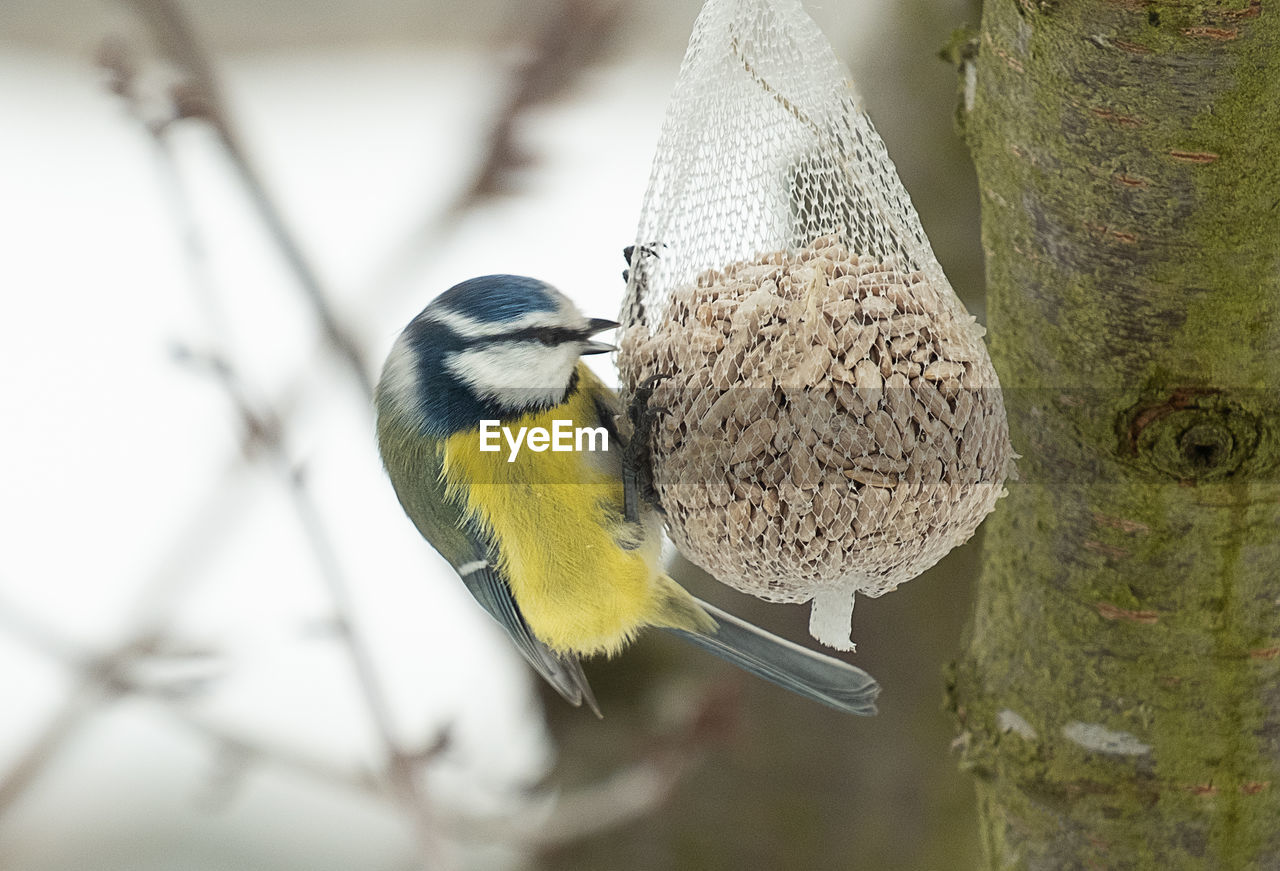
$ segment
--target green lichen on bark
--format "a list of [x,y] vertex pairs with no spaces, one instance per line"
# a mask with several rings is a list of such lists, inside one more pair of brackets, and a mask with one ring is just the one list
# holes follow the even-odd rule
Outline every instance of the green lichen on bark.
[[963,124],[978,169],[988,270],[988,322],[1023,478],[988,524],[983,575],[967,652],[954,671],[952,696],[978,786],[990,868],[1280,868],[1280,426],[1277,422],[1280,341],[1280,3],[1149,3],[1142,0],[992,0],[984,6],[973,108]]

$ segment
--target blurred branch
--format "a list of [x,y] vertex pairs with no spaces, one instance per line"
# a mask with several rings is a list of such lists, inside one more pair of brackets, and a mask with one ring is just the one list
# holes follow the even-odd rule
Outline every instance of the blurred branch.
[[443,813],[440,819],[444,828],[471,842],[500,842],[540,852],[548,851],[613,829],[649,815],[665,804],[682,778],[693,768],[694,757],[664,757],[656,755],[640,760],[607,776],[601,781],[558,795],[550,815],[523,813],[487,818],[480,818],[458,813]]
[[[181,71],[183,79],[172,89],[177,118],[200,119],[214,131],[259,215],[296,278],[333,348],[349,369],[366,397],[372,398],[372,386],[359,345],[338,320],[317,272],[304,253],[250,158],[234,126],[209,54],[199,40],[178,4],[169,0],[127,0],[149,27],[155,44],[164,57]],[[150,130],[158,139],[163,136],[164,126]]]
[[[198,713],[186,703],[187,693],[174,693],[167,685],[138,679],[130,668],[163,647],[163,638],[132,642],[100,656],[90,655],[0,598],[0,630],[75,673],[79,683],[64,706],[19,760],[0,779],[0,817],[12,806],[65,739],[100,706],[126,695],[146,698],[160,705],[170,717],[194,734],[210,741],[217,750],[219,764],[205,804],[226,801],[227,791],[251,765],[261,763],[274,765],[322,784],[382,800],[390,799],[384,780],[367,771],[342,768],[284,745],[245,735]],[[456,811],[439,813],[435,820],[445,834],[473,841],[496,841],[542,851],[551,850],[648,816],[668,800],[676,785],[702,762],[707,746],[723,739],[726,700],[722,694],[711,694],[639,760],[595,783],[559,794],[549,815],[532,810],[483,817]],[[429,764],[448,748],[448,731],[443,731],[413,756],[416,764]],[[529,796],[535,806],[538,793]]]
[[[532,166],[534,159],[520,141],[519,126],[529,113],[569,92],[589,67],[596,62],[621,21],[626,0],[557,0],[525,46],[526,55],[510,72],[511,85],[484,136],[484,150],[469,179],[444,208],[423,218],[391,253],[385,265],[375,270],[372,290],[393,286],[397,277],[410,272],[448,239],[450,228],[457,224],[459,216],[489,199],[512,191],[516,174]],[[522,32],[527,28],[525,7],[517,7]]]
[[562,96],[574,86],[585,70],[598,60],[602,46],[606,44],[620,20],[621,3],[598,0],[558,0],[529,46],[529,56],[512,71],[512,85],[506,101],[500,108],[487,137],[488,147],[468,186],[463,189],[438,220],[446,222],[486,198],[504,193],[510,189],[512,174],[530,165],[531,159],[519,143],[518,124],[527,113]]
[[384,792],[381,781],[366,772],[345,770],[281,745],[274,745],[238,733],[197,714],[183,703],[188,694],[174,693],[168,685],[139,679],[129,668],[159,649],[162,641],[158,636],[130,641],[100,656],[87,655],[57,633],[24,614],[10,602],[0,600],[0,626],[16,639],[74,672],[78,684],[67,696],[66,702],[18,761],[0,779],[0,816],[4,815],[61,745],[97,708],[126,694],[146,697],[160,703],[179,723],[218,746],[250,759],[267,761],[327,784],[377,795]]
[[4,817],[17,802],[60,749],[88,719],[89,715],[111,696],[97,680],[97,676],[85,675],[67,696],[62,706],[50,719],[36,738],[0,778],[0,818]]
[[282,439],[282,428],[278,418],[270,411],[256,411],[232,365],[219,357],[210,354],[205,360],[232,403],[251,442],[265,450],[272,467],[286,486],[334,609],[337,637],[347,653],[365,704],[386,756],[386,777],[396,796],[410,811],[424,862],[437,868],[439,860],[428,800],[417,780],[419,770],[430,756],[405,749],[394,733],[392,708],[365,636],[358,631],[354,619],[354,603],[318,508],[306,489],[303,470],[292,465]]
[[641,758],[593,783],[559,794],[550,815],[523,813],[488,819],[452,814],[441,817],[447,828],[468,839],[506,842],[545,854],[646,817],[668,802],[678,784],[701,764],[709,747],[723,743],[735,727],[738,701],[736,692],[720,687],[706,694],[680,719],[648,747]]
[[430,828],[428,801],[417,781],[418,760],[415,754],[405,750],[395,736],[391,707],[365,637],[356,628],[348,581],[343,575],[318,509],[305,487],[303,472],[292,464],[285,446],[279,418],[270,409],[257,411],[232,363],[215,354],[200,356],[187,352],[185,358],[190,361],[203,360],[228,397],[251,443],[266,452],[269,463],[287,489],[335,611],[339,638],[349,658],[366,706],[387,758],[387,778],[399,799],[411,810],[424,860],[436,857],[435,837]]
[[[62,705],[30,745],[0,778],[0,817],[4,816],[23,795],[44,768],[99,705],[115,696],[109,678],[123,660],[130,658],[136,653],[137,646],[130,643],[92,663],[79,663],[80,671],[78,683],[66,697]],[[39,628],[6,607],[0,607],[0,624],[25,640],[31,642],[60,657],[70,656],[68,646],[43,634]]]
[[564,847],[645,817],[667,802],[679,783],[702,763],[709,748],[722,745],[736,732],[741,707],[737,684],[709,688],[669,732],[650,747],[641,762],[611,775],[598,784],[580,789],[562,799],[555,814],[529,842],[543,852]]
[[[232,363],[216,353],[202,357],[233,404],[251,443],[262,447],[287,488],[343,630],[339,637],[348,655],[367,708],[386,755],[388,780],[401,800],[410,808],[422,855],[427,865],[440,858],[429,822],[428,802],[418,783],[415,759],[401,748],[394,734],[392,709],[365,639],[354,626],[352,601],[319,513],[284,447],[279,418],[269,410],[256,410]],[[319,282],[257,176],[235,134],[208,56],[174,3],[165,0],[130,0],[146,19],[163,54],[180,68],[186,79],[173,88],[174,118],[201,118],[215,130],[279,248],[293,268],[331,342],[357,376],[366,397],[372,396],[356,344],[336,323]],[[158,161],[183,238],[192,284],[216,325],[224,322],[203,252],[200,229],[165,136],[169,123],[144,124],[156,144]],[[135,86],[135,72],[125,53],[103,51],[103,62],[113,74],[112,88],[129,103],[136,117],[145,118]],[[199,355],[187,353],[182,359],[195,360]]]
[[118,673],[117,666],[146,648],[155,636],[167,603],[190,574],[179,570],[178,565],[209,551],[216,542],[228,534],[239,516],[237,495],[242,491],[240,477],[234,473],[242,467],[237,461],[219,481],[219,485],[179,533],[142,586],[130,631],[121,634],[126,640],[113,651],[90,662],[79,655],[75,648],[19,614],[17,610],[0,601],[0,625],[32,646],[65,663],[73,663],[81,676],[78,684],[68,692],[65,702],[19,760],[0,779],[0,818],[9,809],[63,745],[99,706],[114,699],[119,691],[106,679]]
[[[354,610],[347,582],[343,577],[318,510],[305,488],[303,474],[300,469],[289,476],[289,490],[297,513],[309,540],[338,617],[339,634],[349,655],[366,703],[387,754],[387,776],[400,798],[413,811],[413,822],[419,837],[419,844],[428,867],[441,867],[431,826],[429,803],[417,780],[421,755],[403,748],[393,732],[391,707],[368,646],[353,622]],[[286,460],[282,453],[276,459],[281,466]]]

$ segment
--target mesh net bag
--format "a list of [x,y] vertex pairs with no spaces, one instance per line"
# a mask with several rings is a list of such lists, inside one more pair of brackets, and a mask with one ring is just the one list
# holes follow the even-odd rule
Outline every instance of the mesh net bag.
[[698,18],[665,119],[632,255],[618,362],[625,392],[660,376],[648,405],[664,409],[650,432],[653,481],[676,546],[720,581],[769,601],[812,602],[810,633],[827,645],[848,650],[854,594],[878,596],[923,572],[971,535],[999,498],[1013,459],[998,382],[976,324],[947,282],[882,142],[863,111],[843,66],[797,0],[708,0]]

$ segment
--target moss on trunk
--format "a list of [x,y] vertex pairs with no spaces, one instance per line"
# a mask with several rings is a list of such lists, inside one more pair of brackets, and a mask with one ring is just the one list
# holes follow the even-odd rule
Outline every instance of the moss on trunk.
[[984,7],[973,101],[963,122],[979,174],[988,275],[988,318],[993,356],[1004,385],[1023,479],[988,523],[983,574],[967,651],[955,669],[952,697],[978,787],[989,868],[1280,868],[1280,402],[1280,6],[1270,2],[1164,3],[1135,0],[990,0]]

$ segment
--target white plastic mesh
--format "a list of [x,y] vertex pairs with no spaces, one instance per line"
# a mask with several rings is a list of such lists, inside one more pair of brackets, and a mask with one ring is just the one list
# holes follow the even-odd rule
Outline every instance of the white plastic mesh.
[[672,538],[689,558],[732,587],[775,601],[814,601],[810,632],[826,644],[847,649],[853,594],[879,595],[922,572],[971,535],[998,499],[1012,457],[998,384],[978,328],[948,284],[886,151],[827,41],[795,0],[708,0],[698,19],[665,120],[639,227],[622,319],[624,328],[619,364],[626,388],[663,375],[650,404],[668,410],[653,434],[654,478]]

